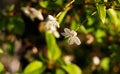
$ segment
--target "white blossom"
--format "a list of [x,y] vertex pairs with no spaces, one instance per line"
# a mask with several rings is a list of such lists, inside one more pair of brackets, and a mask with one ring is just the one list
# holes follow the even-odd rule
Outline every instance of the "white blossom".
[[41,11],[36,10],[35,8],[29,7],[22,7],[23,12],[33,20],[36,18],[38,18],[40,20],[44,20],[44,18],[41,12]]
[[94,65],[98,65],[100,62],[100,60],[98,56],[95,56],[94,55],[93,60]]
[[64,29],[65,33],[60,33],[64,36],[66,37],[64,38],[68,38],[68,43],[71,45],[75,43],[75,44],[80,45],[81,43],[81,42],[77,36],[77,33],[73,30],[71,30],[67,28]]
[[48,15],[47,22],[46,20],[45,27],[45,31],[46,29],[49,33],[53,33],[56,38],[59,38],[60,36],[57,30],[58,27],[59,29],[59,24],[56,20],[52,15]]
[[74,56],[71,55],[67,55],[63,57],[63,61],[64,60],[66,64],[71,64],[74,59]]

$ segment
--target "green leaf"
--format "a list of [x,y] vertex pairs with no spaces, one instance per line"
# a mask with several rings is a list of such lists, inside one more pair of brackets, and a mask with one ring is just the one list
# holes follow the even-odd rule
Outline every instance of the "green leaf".
[[99,4],[97,4],[97,10],[100,18],[103,23],[105,22],[106,14],[106,9],[105,5]]
[[118,22],[119,22],[116,12],[114,9],[108,9],[107,12],[110,17],[110,18],[112,22],[113,23],[114,23],[116,27],[118,26]]
[[61,67],[69,74],[82,74],[82,71],[77,65],[73,64],[68,64]]
[[56,73],[54,74],[67,74],[61,69],[56,69]]
[[78,21],[72,20],[71,23],[71,29],[74,30],[78,28],[79,26],[77,22]]
[[8,6],[7,6],[5,10],[8,12],[13,11],[15,7],[15,5],[13,4]]
[[47,52],[48,56],[49,61],[50,60],[57,61],[55,60],[59,59],[60,55],[61,57],[61,52],[59,48],[56,43],[55,36],[54,38],[53,34],[51,34],[47,32],[46,33],[46,39],[48,47],[48,54]]
[[22,74],[42,74],[42,73],[45,69],[45,68],[44,64],[40,61],[34,61],[29,64],[27,66],[24,70],[24,73]]
[[79,30],[82,30],[80,31],[86,34],[88,33],[88,32],[84,25],[80,25],[79,28]]
[[109,67],[110,59],[106,57],[102,59],[100,63],[100,66],[105,70],[109,70]]
[[47,8],[49,2],[47,1],[42,1],[41,3],[40,1],[40,6],[44,8]]
[[95,31],[95,36],[97,40],[97,42],[101,43],[102,41],[103,43],[103,39],[102,38],[106,36],[106,32],[104,30],[100,29],[99,29]]
[[[68,12],[69,9],[67,9],[59,13],[58,13],[59,16],[57,16],[57,19],[60,25],[61,24],[67,12]],[[60,15],[59,14],[60,14]]]
[[53,2],[47,1],[43,1],[39,3],[40,6],[44,8],[54,9],[59,8],[61,7]]
[[9,42],[5,45],[7,45],[7,49],[9,53],[9,54],[13,55],[14,53],[14,43],[10,42]]
[[59,12],[56,16],[58,19],[59,24],[61,24],[64,18],[67,13],[71,8],[71,6],[70,8],[71,2],[70,2],[66,4],[64,9],[62,10],[64,11]]
[[9,20],[9,24],[8,22],[7,28],[9,31],[13,31],[15,34],[22,35],[25,29],[24,20],[23,22],[22,18],[14,16],[15,17],[11,17]]
[[117,1],[120,3],[120,0]]
[[7,28],[9,31],[10,33],[14,28],[14,18],[12,16],[9,20],[9,22],[7,26]]
[[100,2],[100,0],[93,0],[96,2]]
[[95,35],[97,39],[98,38],[105,37],[106,35],[105,31],[101,29],[99,29],[95,31]]
[[3,51],[0,47],[0,53],[3,53]]
[[4,27],[5,29],[7,22],[8,24],[8,19],[6,19],[6,17],[0,14],[0,32]]
[[15,7],[15,5],[13,3],[10,7],[9,5],[9,11],[13,11]]
[[25,29],[24,21],[20,18],[17,17],[15,21],[14,20],[15,28],[14,30],[16,34],[22,35]]
[[64,0],[56,0],[55,3],[59,5],[63,5],[62,4]]
[[4,65],[0,62],[0,74],[3,74],[4,69]]

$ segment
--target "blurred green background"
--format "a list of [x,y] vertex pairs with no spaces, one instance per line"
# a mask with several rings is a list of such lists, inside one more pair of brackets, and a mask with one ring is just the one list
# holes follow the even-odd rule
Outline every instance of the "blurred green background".
[[[1,0],[0,3],[0,74],[120,74],[120,19],[120,0]],[[44,21],[45,23],[48,15],[50,15],[55,16],[60,25],[60,28],[58,28],[58,32],[61,34],[64,30],[66,27],[70,29],[75,30],[77,29],[77,35],[81,41],[81,45],[74,45],[76,44],[70,45],[68,44],[66,39],[61,35],[60,34],[60,38],[55,38],[53,34],[50,34],[44,30]],[[32,20],[20,9],[23,7],[31,7],[41,11],[44,17],[43,21],[39,20],[36,18]]]

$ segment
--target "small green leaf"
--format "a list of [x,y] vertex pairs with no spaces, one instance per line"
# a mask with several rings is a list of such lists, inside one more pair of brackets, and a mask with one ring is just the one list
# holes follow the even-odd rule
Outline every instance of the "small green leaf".
[[5,29],[7,22],[8,24],[8,19],[6,19],[6,17],[0,14],[0,21],[1,19],[0,24],[0,32],[4,27]]
[[40,1],[40,6],[44,8],[47,8],[49,2],[47,1],[42,1],[41,3]]
[[120,3],[120,0],[117,1]]
[[107,3],[108,1],[109,0],[105,0],[103,1]]
[[106,35],[105,31],[101,29],[97,29],[99,30],[96,30],[95,34],[96,38],[99,38],[107,36]]
[[67,74],[61,69],[56,69],[56,73],[54,74]]
[[79,28],[83,33],[87,34],[88,32],[86,28],[84,27],[86,26],[80,25]]
[[100,18],[103,23],[105,22],[106,14],[106,9],[105,5],[99,4],[97,4],[97,10]]
[[40,6],[44,8],[54,9],[59,8],[61,7],[53,2],[47,1],[43,1],[39,3]]
[[14,32],[17,34],[22,35],[25,29],[24,21],[19,17],[13,17],[14,21]]
[[53,60],[54,61],[58,59],[61,55],[61,51],[60,50],[56,43],[55,36],[54,38],[53,34],[51,34],[47,32],[46,33],[46,39],[48,47],[48,56],[49,60]]
[[[61,24],[64,18],[67,13],[71,8],[71,6],[70,8],[71,2],[70,2],[66,4],[64,9],[62,10],[64,11],[59,12],[56,16],[58,19],[59,24]],[[75,2],[73,0],[71,1]]]
[[45,69],[45,67],[41,61],[34,61],[29,64],[27,66],[24,70],[24,73],[22,74],[41,74]]
[[64,0],[56,0],[55,3],[59,5],[62,5],[63,1]]
[[93,0],[97,3],[101,1],[102,0]]
[[78,28],[79,26],[77,22],[78,21],[72,20],[71,23],[71,29],[74,30]]
[[110,59],[106,57],[107,58],[103,58],[100,63],[100,66],[105,70],[109,70],[109,67]]
[[0,74],[3,74],[4,69],[4,65],[0,62]]
[[13,4],[9,7],[9,11],[13,11],[15,7],[15,5]]
[[14,51],[14,43],[10,42],[5,45],[7,45],[7,49],[9,53],[9,54],[13,55]]
[[5,10],[8,12],[13,11],[15,7],[15,5],[13,4],[8,6],[7,6]]
[[119,22],[116,12],[114,9],[108,9],[107,12],[110,17],[110,18],[112,22],[113,23],[114,23],[116,27],[118,26],[118,22]]
[[8,25],[7,23],[7,28],[9,31],[13,31],[15,34],[22,35],[25,29],[24,20],[23,22],[22,18],[14,16],[15,17],[11,17],[9,20]]
[[7,26],[7,28],[10,32],[11,31],[14,29],[14,20],[12,16],[9,20],[9,22]]
[[73,64],[68,64],[61,67],[69,74],[82,74],[82,71],[77,65]]
[[[57,21],[58,19],[59,24],[61,24],[65,16],[69,9],[67,9],[63,11],[58,14],[59,16],[57,16]],[[59,15],[59,14],[60,14],[61,15]]]
[[95,35],[97,42],[101,43],[102,41],[103,43],[103,39],[102,38],[106,36],[106,34],[104,30],[100,29],[99,29],[95,31]]
[[0,47],[0,53],[3,53],[3,51]]

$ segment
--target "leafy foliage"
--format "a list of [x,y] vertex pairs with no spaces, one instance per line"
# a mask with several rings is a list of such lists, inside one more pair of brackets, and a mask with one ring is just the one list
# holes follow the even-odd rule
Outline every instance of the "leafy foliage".
[[[120,74],[120,38],[120,0],[18,0],[20,1],[12,0],[13,1],[6,0],[2,0],[0,4],[0,60],[0,74],[56,74]],[[74,37],[78,37],[76,40],[80,39],[81,45],[69,45],[67,44],[68,40],[63,38],[64,37],[60,34],[65,30],[63,29],[67,28],[71,29],[71,33],[67,31],[66,34],[67,32],[66,38],[68,38],[69,42],[72,40],[67,37],[67,36]],[[60,37],[61,38],[56,38],[54,35],[58,36],[59,33]],[[93,58],[97,56],[97,60]],[[46,23],[47,21],[48,25],[46,27]],[[47,27],[47,30],[44,28]],[[48,19],[48,15],[50,16]]]
[[38,61],[34,61],[30,63],[25,69],[23,74],[38,74],[42,73],[45,69],[45,67],[42,62]]
[[48,54],[48,59],[54,61],[58,60],[60,58],[61,54],[60,48],[57,46],[55,38],[53,35],[46,32],[46,39],[48,47],[48,52],[47,56]]

